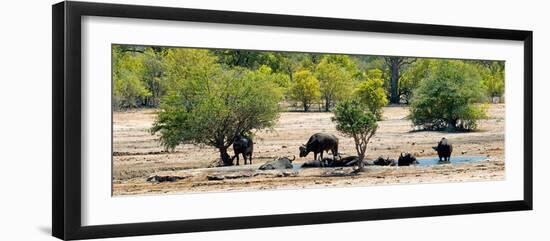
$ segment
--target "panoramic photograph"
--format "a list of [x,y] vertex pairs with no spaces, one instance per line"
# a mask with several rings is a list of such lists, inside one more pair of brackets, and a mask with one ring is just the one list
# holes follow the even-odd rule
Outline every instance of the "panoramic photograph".
[[288,52],[256,50],[215,49],[112,44],[112,196],[221,192],[390,185],[495,181],[505,180],[504,128],[505,124],[505,62],[496,60],[449,59],[402,56],[379,56],[344,54]]

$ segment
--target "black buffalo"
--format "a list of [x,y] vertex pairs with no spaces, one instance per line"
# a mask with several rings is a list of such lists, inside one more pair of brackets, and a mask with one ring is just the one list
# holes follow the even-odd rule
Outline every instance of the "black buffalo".
[[404,156],[402,152],[398,160],[398,166],[407,166],[419,164],[419,162],[417,161],[415,156],[409,153],[405,153],[405,155]]
[[244,163],[246,166],[247,162],[247,157],[249,161],[249,164],[252,164],[253,142],[251,138],[246,136],[240,135],[238,135],[234,137],[233,146],[235,156],[232,158],[232,162],[236,157],[237,160],[236,165],[239,165],[239,154],[243,154],[242,155],[244,159]]
[[316,161],[319,153],[320,155],[320,160],[323,160],[323,151],[331,151],[335,161],[338,154],[338,138],[332,134],[322,133],[316,133],[309,138],[308,142],[304,145],[300,146],[299,151],[300,149],[300,157],[306,157],[310,152],[314,152],[314,158]]
[[439,162],[450,162],[450,159],[453,148],[451,143],[444,137],[437,143],[439,144],[435,147],[431,147],[436,151],[437,151],[439,158]]
[[327,165],[323,165],[320,160],[310,160],[312,161],[307,161],[302,164],[301,167],[302,168],[308,168],[323,167],[327,167]]
[[[344,157],[340,157],[340,158],[339,162],[343,165],[341,166],[349,166],[356,165],[359,160],[360,160],[358,156],[346,156]],[[368,163],[366,163],[366,161],[363,161],[363,163],[368,165]]]
[[396,164],[395,160],[388,157],[385,159],[381,156],[374,160],[373,163],[374,165],[383,166],[395,166]]
[[[355,165],[359,161],[359,157],[357,156],[345,156],[347,157],[343,157],[338,160],[334,160],[330,158],[323,158],[323,160],[314,160],[308,161],[303,163],[301,167],[303,168],[316,167],[343,167]],[[365,160],[363,164],[368,165]]]

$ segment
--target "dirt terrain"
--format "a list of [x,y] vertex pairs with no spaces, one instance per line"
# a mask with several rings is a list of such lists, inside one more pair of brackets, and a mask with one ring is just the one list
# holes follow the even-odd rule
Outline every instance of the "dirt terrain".
[[[283,112],[273,130],[257,132],[255,138],[253,165],[234,167],[208,168],[219,156],[219,152],[214,148],[191,145],[180,145],[172,152],[166,153],[158,141],[158,137],[147,132],[155,118],[154,110],[141,110],[129,112],[115,112],[113,118],[113,195],[125,195],[194,192],[300,188],[359,185],[363,186],[385,184],[451,182],[496,180],[504,180],[504,104],[490,105],[488,113],[489,119],[480,122],[479,130],[474,132],[452,133],[425,131],[414,131],[410,121],[406,119],[409,110],[405,107],[396,106],[384,108],[384,120],[379,122],[379,128],[368,147],[367,159],[374,159],[381,155],[396,159],[401,152],[412,152],[418,157],[436,156],[436,152],[431,148],[443,137],[450,139],[454,146],[453,156],[486,156],[490,160],[477,162],[428,166],[394,167],[367,166],[365,172],[355,175],[351,173],[351,168],[321,168],[275,171],[257,171],[259,165],[281,156],[296,156],[295,165],[313,159],[313,153],[305,158],[298,158],[298,147],[306,142],[311,135],[318,132],[328,132],[337,135],[340,140],[339,149],[342,154],[354,155],[353,139],[339,135],[330,119],[332,113],[322,113]],[[168,177],[168,180],[146,179],[155,175],[159,177]],[[221,178],[208,178],[223,174]]]

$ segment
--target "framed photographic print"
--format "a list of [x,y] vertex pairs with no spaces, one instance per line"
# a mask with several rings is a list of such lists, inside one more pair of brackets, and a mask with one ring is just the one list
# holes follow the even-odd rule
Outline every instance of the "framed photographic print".
[[532,31],[527,31],[300,16],[79,2],[68,1],[53,5],[53,235],[63,240],[314,224],[523,210],[532,210]]

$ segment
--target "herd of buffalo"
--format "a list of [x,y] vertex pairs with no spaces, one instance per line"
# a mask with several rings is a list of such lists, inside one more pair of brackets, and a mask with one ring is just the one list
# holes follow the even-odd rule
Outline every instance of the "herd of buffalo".
[[[356,164],[360,159],[356,156],[350,156],[342,157],[338,151],[338,139],[335,135],[326,133],[316,133],[310,137],[306,144],[299,146],[299,157],[306,157],[309,153],[313,152],[314,160],[304,163],[301,167],[330,167],[351,166]],[[239,155],[242,155],[245,164],[252,164],[252,156],[254,143],[250,137],[243,135],[237,135],[233,141],[234,156],[232,160],[237,159],[236,165],[239,165]],[[406,166],[419,164],[415,156],[410,153],[401,153],[397,161],[393,159],[380,157],[370,164],[382,166]],[[449,140],[443,137],[433,149],[438,153],[440,163],[450,163],[450,159],[453,148]],[[330,151],[332,154],[332,158],[324,158],[322,153]],[[294,160],[287,158],[291,162]]]

